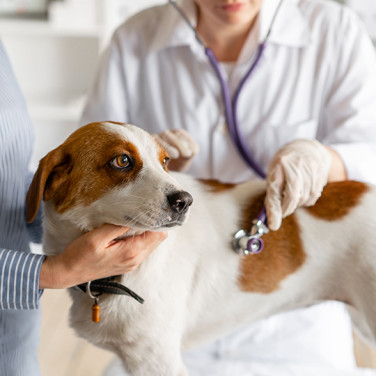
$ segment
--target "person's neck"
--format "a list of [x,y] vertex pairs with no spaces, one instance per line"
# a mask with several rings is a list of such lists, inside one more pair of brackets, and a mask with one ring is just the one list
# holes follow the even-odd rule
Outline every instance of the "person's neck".
[[206,45],[212,49],[218,61],[225,62],[236,62],[249,33],[255,23],[257,16],[247,25],[215,25],[203,22],[199,22],[197,28],[198,33]]

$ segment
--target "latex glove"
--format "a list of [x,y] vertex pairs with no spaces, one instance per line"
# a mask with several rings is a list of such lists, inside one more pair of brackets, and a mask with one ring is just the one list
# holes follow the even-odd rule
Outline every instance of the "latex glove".
[[315,204],[328,180],[332,159],[329,149],[316,140],[302,140],[293,141],[280,149],[273,158],[268,169],[267,179],[267,191],[265,203],[267,212],[268,226],[271,230],[278,230],[281,224],[283,218],[291,214],[300,206],[310,206]]
[[190,165],[192,161],[194,156],[198,153],[199,148],[198,145],[189,134],[188,132],[183,129],[171,129],[173,130],[168,130],[162,133],[156,134],[153,135],[158,142],[163,146],[171,158],[169,162],[169,169],[176,171],[183,171],[187,169]]

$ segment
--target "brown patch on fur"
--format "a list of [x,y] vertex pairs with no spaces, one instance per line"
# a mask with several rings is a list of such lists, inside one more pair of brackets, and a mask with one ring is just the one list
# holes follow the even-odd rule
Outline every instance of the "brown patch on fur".
[[[122,139],[115,133],[111,133],[98,123],[93,123],[80,128],[69,137],[65,142],[42,159],[29,189],[27,197],[27,221],[32,221],[37,213],[42,197],[45,201],[54,200],[57,212],[61,213],[78,204],[89,205],[114,186],[122,185],[135,179],[142,167],[142,161],[134,145]],[[130,156],[134,167],[129,170],[118,170],[111,167],[109,163],[113,158],[122,154],[126,154]]]
[[337,220],[349,214],[352,208],[356,207],[363,196],[370,189],[365,183],[354,181],[343,181],[341,182],[335,182],[327,184],[320,198],[314,206],[305,208],[309,213],[318,218],[329,221]]
[[206,186],[211,192],[218,193],[228,190],[232,189],[237,186],[235,185],[237,184],[227,183],[223,183],[216,180],[209,180],[211,179],[205,180],[203,179],[199,181]]
[[[247,291],[269,293],[277,289],[281,281],[289,275],[293,273],[303,265],[305,259],[305,255],[299,233],[299,227],[293,214],[282,220],[282,227],[277,231],[272,231],[262,237],[264,244],[264,249],[260,254],[243,257],[241,262],[240,269],[241,275],[239,280],[242,290]],[[318,218],[325,220],[332,221],[340,219],[349,214],[352,208],[356,207],[362,197],[370,188],[364,183],[352,181],[343,181],[330,183],[324,188],[322,195],[314,206],[305,208],[309,213]],[[251,229],[250,221],[258,215],[264,204],[265,194],[256,197],[244,211],[241,227],[248,231]]]
[[169,156],[167,152],[162,145],[161,145],[154,139],[158,152],[158,159],[165,170],[166,171],[168,171],[168,166],[169,162],[168,161],[165,165],[164,162],[166,158],[169,159]]
[[[264,247],[263,251],[256,255],[243,256],[240,265],[240,274],[239,283],[243,291],[251,292],[270,293],[278,289],[280,282],[289,275],[295,272],[303,265],[306,256],[304,252],[299,232],[299,228],[294,215],[290,215],[283,220],[281,228],[277,231],[271,231],[267,234],[263,235]],[[254,198],[248,207],[245,208],[242,221],[240,224],[241,228],[249,231],[251,226],[251,222],[260,212],[264,204],[265,194]]]

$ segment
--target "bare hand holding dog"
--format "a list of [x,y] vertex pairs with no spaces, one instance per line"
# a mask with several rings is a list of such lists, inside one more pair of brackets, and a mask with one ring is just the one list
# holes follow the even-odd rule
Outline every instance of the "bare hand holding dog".
[[300,206],[313,206],[319,198],[324,187],[329,182],[346,180],[347,176],[343,162],[339,155],[333,150],[314,139],[301,139],[288,143],[277,152],[270,164],[267,176],[267,192],[265,202],[267,212],[268,226],[271,230],[278,230],[281,225],[282,219],[291,214]]
[[130,237],[115,241],[114,239],[123,235],[128,231],[128,227],[124,227],[105,224],[99,228],[91,231],[81,236],[69,244],[62,253],[54,256],[47,256],[41,267],[40,278],[40,289],[49,288],[67,288],[82,283],[97,279],[126,273],[135,269],[167,236],[167,232],[146,232],[140,235]]

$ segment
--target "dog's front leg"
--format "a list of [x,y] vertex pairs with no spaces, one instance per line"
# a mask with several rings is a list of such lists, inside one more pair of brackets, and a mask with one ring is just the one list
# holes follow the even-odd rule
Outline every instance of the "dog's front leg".
[[126,371],[128,376],[189,376],[188,372],[181,359],[177,360],[177,359],[170,358],[169,360],[165,359],[140,359],[135,362],[134,360],[130,360],[128,356],[125,360],[122,356],[122,362],[124,367]]
[[173,346],[169,345],[167,337],[163,337],[157,342],[141,340],[132,345],[117,347],[116,352],[120,358],[125,369],[130,376],[187,376],[189,375],[183,363],[180,350],[180,346]]

